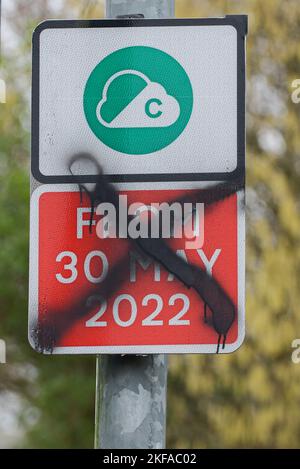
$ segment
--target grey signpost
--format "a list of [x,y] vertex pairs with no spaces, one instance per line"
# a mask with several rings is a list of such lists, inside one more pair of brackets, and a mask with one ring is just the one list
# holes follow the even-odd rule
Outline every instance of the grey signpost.
[[114,18],[118,16],[127,15],[131,15],[142,14],[146,18],[166,18],[171,17],[175,15],[175,0],[106,0],[106,16],[109,18]]
[[[165,447],[166,421],[167,358],[168,357],[164,355],[133,356],[103,355],[97,357],[95,436],[95,447],[106,449],[160,449]],[[106,17],[111,18],[127,15],[142,15],[146,18],[165,18],[175,16],[175,0],[106,0]]]

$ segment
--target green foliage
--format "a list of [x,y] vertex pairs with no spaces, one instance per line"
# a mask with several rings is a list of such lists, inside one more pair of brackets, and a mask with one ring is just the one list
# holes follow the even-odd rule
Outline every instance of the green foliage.
[[[293,104],[290,97],[292,81],[300,76],[299,34],[300,30],[300,3],[292,0],[284,2],[273,0],[262,2],[258,0],[249,2],[211,2],[201,11],[195,6],[198,2],[179,2],[181,15],[188,4],[187,14],[191,16],[233,12],[249,14],[250,29],[248,40],[248,141],[247,162],[248,184],[247,243],[247,334],[245,343],[239,351],[233,355],[218,357],[175,357],[171,363],[171,380],[169,402],[169,446],[190,447],[299,447],[300,426],[299,403],[300,372],[297,366],[291,362],[291,341],[300,334],[299,294],[299,235],[300,229],[299,206],[299,106]],[[263,139],[272,130],[284,141],[281,149],[268,147]]]
[[[177,0],[177,16],[218,16],[228,13],[248,13],[250,21],[248,44],[248,140],[247,277],[247,335],[245,343],[239,351],[229,356],[172,356],[170,362],[168,405],[168,446],[181,448],[244,447],[298,447],[300,435],[300,368],[291,362],[291,343],[300,333],[300,294],[299,281],[300,249],[299,184],[300,162],[299,158],[300,138],[299,123],[300,105],[293,104],[290,97],[292,80],[300,77],[300,4],[298,0],[242,0],[238,2],[222,0]],[[0,106],[0,207],[0,234],[1,240],[0,263],[0,336],[8,341],[8,365],[0,367],[0,393],[8,389],[22,397],[25,405],[21,423],[28,429],[22,444],[32,447],[91,447],[93,442],[95,359],[91,357],[44,357],[32,352],[27,342],[27,306],[29,163],[29,113],[28,94],[30,61],[29,50],[30,31],[40,18],[51,14],[29,2],[18,0],[16,6],[27,5],[14,26],[19,38],[18,53],[6,56],[2,65],[8,85],[8,103]],[[66,1],[66,12],[60,12],[61,16],[79,16],[81,1]],[[90,17],[101,15],[90,6],[84,13]]]

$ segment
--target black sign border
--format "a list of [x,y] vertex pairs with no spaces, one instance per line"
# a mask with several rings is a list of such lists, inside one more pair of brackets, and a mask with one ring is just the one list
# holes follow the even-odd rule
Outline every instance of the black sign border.
[[245,38],[247,34],[248,17],[244,15],[229,15],[222,18],[163,19],[130,19],[72,20],[48,20],[39,24],[33,34],[33,41],[32,56],[33,60],[32,73],[32,127],[31,150],[31,171],[34,178],[41,183],[77,183],[96,182],[97,175],[84,175],[80,176],[68,175],[55,175],[51,176],[42,174],[39,168],[39,106],[40,84],[39,76],[40,62],[40,34],[47,29],[72,28],[106,28],[139,27],[190,26],[209,26],[232,25],[237,31],[237,106],[237,168],[229,173],[185,173],[171,174],[167,173],[151,174],[105,175],[112,182],[138,182],[205,181],[231,181],[244,178],[245,174]]

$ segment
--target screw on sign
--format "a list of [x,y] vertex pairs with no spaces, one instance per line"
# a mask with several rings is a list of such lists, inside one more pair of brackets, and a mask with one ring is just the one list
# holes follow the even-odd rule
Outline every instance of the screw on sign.
[[[109,21],[49,21],[36,28],[33,44],[33,135],[32,174],[42,185],[33,192],[31,202],[30,330],[30,341],[35,349],[48,353],[203,353],[230,352],[239,348],[244,336],[244,110],[245,73],[244,62],[245,17],[236,16],[209,20],[127,20]],[[185,53],[188,44],[192,54]]]

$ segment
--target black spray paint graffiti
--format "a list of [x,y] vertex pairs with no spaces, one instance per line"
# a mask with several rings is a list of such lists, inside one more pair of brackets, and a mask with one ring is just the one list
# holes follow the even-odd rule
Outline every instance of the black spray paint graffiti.
[[[147,238],[129,239],[130,243],[140,252],[155,260],[187,287],[195,290],[204,303],[204,321],[212,326],[218,335],[217,354],[221,345],[225,348],[227,335],[236,318],[237,313],[236,306],[219,283],[204,270],[198,266],[188,264],[172,250],[163,238]],[[101,285],[94,285],[81,292],[68,307],[59,311],[47,311],[39,319],[37,324],[32,324],[31,327],[36,349],[41,352],[51,353],[64,335],[76,321],[86,316],[91,311],[91,304],[86,300],[91,296],[97,294],[109,299],[122,285],[127,279],[127,256],[125,255],[112,268]],[[83,191],[87,194],[91,205],[90,229],[91,231],[95,208],[101,203],[111,203],[118,212],[118,194],[103,173],[101,168],[90,154],[78,154],[73,157],[70,164],[70,170],[73,175],[72,168],[77,161],[86,161],[94,164],[98,175],[98,181],[94,184],[92,189],[83,184],[79,185],[81,203]],[[171,202],[188,203],[204,203],[207,208],[244,189],[244,180],[215,184],[208,189],[196,191]],[[207,313],[208,307],[211,312],[211,316],[209,319]],[[129,215],[127,220],[128,224],[133,217]]]

